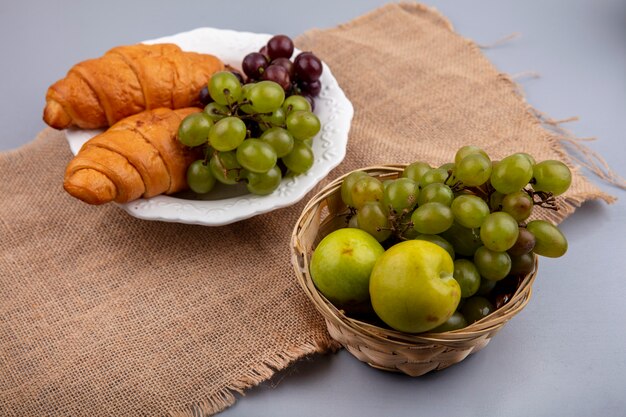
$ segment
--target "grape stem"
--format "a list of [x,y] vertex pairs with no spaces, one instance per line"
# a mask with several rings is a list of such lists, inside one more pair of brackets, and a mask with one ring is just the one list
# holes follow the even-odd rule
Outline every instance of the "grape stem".
[[205,142],[203,151],[204,155],[204,158],[203,165],[208,165],[210,158],[212,155],[210,151],[210,147],[207,142],[206,144]]
[[403,227],[397,235],[397,237],[401,240],[410,240],[403,235],[410,229],[413,228],[414,225],[412,221],[408,221],[410,222],[404,223],[402,225]]
[[230,169],[225,167],[221,159],[219,151],[214,151],[213,155],[218,159],[220,164],[222,168],[222,172],[225,178],[229,176],[227,175],[232,171],[236,171],[236,176],[235,181],[237,182],[241,182],[243,178],[240,178],[240,174],[242,170],[242,168],[230,168]]
[[238,111],[242,106],[248,104],[252,102],[244,98],[241,102],[236,102],[232,104],[229,104],[229,108],[230,112],[228,115],[234,115],[238,118],[243,119],[253,119],[261,115],[271,116],[272,112],[266,113],[252,113],[248,114],[244,113],[239,113]]
[[398,213],[390,204],[389,209],[389,214],[388,218],[389,222],[389,227],[377,227],[377,231],[390,230],[397,239],[402,240],[409,240],[403,236],[409,229],[413,227],[413,223],[409,220],[408,222],[403,223],[403,221],[407,215],[412,211],[407,208],[403,209],[401,213]]
[[461,181],[458,181],[450,187],[454,194],[464,190],[471,194],[482,198],[488,202],[494,190],[488,187],[486,189],[481,186],[476,186],[472,187],[468,186],[464,186]]
[[346,224],[349,224],[350,220],[357,214],[357,209],[351,206],[348,206],[349,212],[346,216]]
[[535,191],[531,189],[523,189],[531,198],[534,205],[551,210],[558,211],[559,209],[556,203],[556,199],[554,195],[549,192],[539,191]]

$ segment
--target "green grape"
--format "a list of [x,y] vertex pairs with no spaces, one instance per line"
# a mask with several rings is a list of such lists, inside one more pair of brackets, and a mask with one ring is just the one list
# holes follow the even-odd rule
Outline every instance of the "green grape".
[[456,164],[455,177],[465,185],[470,187],[482,185],[489,180],[492,170],[492,165],[490,159],[486,156],[477,152],[476,154],[471,154],[462,159],[459,163]]
[[246,177],[247,179],[247,188],[250,193],[258,195],[266,195],[270,194],[279,187],[282,177],[280,169],[276,166],[271,168],[271,169],[264,173],[248,172]]
[[486,202],[480,198],[474,195],[459,195],[452,201],[451,208],[455,221],[465,228],[480,228],[490,211]]
[[391,179],[387,179],[383,181],[383,185],[385,189],[388,189],[386,188],[396,180]]
[[568,248],[568,243],[565,237],[557,227],[544,220],[535,220],[527,223],[527,230],[534,235],[536,242],[533,251],[537,254],[542,256],[555,258],[564,255]]
[[491,209],[491,211],[501,211],[502,207],[502,201],[505,195],[499,192],[495,191],[491,193],[489,200],[489,205]]
[[461,298],[467,298],[474,295],[479,289],[481,281],[481,277],[475,265],[471,261],[464,259],[458,259],[454,261],[454,268],[453,277],[458,282],[461,289]]
[[271,145],[259,139],[247,139],[237,148],[236,153],[237,160],[242,167],[251,172],[258,173],[265,173],[275,166],[277,161],[277,155]]
[[554,195],[561,195],[568,189],[571,184],[572,178],[570,169],[562,162],[554,160],[546,160],[534,165],[533,170],[534,179],[533,188],[536,191],[542,191],[551,193]]
[[307,172],[314,164],[314,154],[312,148],[306,143],[299,141],[295,141],[291,152],[283,157],[282,160],[286,167],[293,173],[300,174]]
[[481,296],[475,296],[467,299],[460,310],[461,314],[465,317],[467,323],[471,324],[484,318],[493,312],[495,308],[491,302],[485,298]]
[[374,237],[377,241],[381,242],[387,239],[391,234],[391,230],[389,230],[389,222],[388,215],[382,203],[373,201],[368,201],[361,206],[357,213],[357,222],[360,229],[365,231]]
[[450,206],[454,197],[453,193],[449,186],[441,183],[434,183],[426,186],[420,191],[418,197],[417,202],[420,206],[429,202],[437,202],[445,205]]
[[256,113],[270,113],[280,108],[284,101],[285,97],[283,88],[275,82],[271,81],[261,81],[253,85],[247,95],[248,101]]
[[450,208],[440,203],[432,202],[434,203],[427,203],[417,208],[411,216],[411,220],[416,231],[423,234],[438,234],[444,232],[452,226],[453,220],[453,216]]
[[493,290],[497,284],[498,281],[495,281],[481,278],[481,280],[479,288],[476,293],[476,295],[478,295],[485,296],[490,294]]
[[298,110],[288,114],[286,118],[286,125],[289,132],[293,135],[295,139],[302,140],[314,137],[321,129],[321,125],[319,120],[316,115],[310,112]]
[[503,279],[507,276],[511,268],[511,257],[505,252],[499,252],[493,251],[484,246],[482,246],[476,250],[473,259],[476,267],[483,278],[496,281]]
[[209,144],[215,149],[219,151],[228,151],[236,149],[245,139],[247,131],[245,124],[242,120],[236,117],[225,117],[214,124],[211,128],[208,133]]
[[493,168],[491,176],[491,185],[499,192],[505,194],[509,194],[520,190],[528,184],[533,175],[533,167],[527,156],[520,154],[513,154],[503,159]]
[[455,164],[457,165],[466,157],[470,155],[476,154],[480,154],[484,156],[489,160],[488,154],[483,150],[476,146],[468,145],[460,148],[455,155]]
[[287,130],[280,127],[272,127],[263,132],[263,133],[260,137],[260,139],[269,144],[273,148],[276,153],[277,157],[282,157],[290,153],[293,149],[294,145],[294,141],[293,137]]
[[207,142],[208,135],[213,125],[213,120],[206,114],[201,112],[199,113],[194,113],[187,116],[183,119],[178,129],[178,140],[184,145],[191,147],[199,146]]
[[294,95],[287,97],[282,105],[282,109],[286,115],[294,111],[304,111],[311,112],[312,110],[309,101],[302,96],[298,95]]
[[242,98],[242,87],[240,82],[235,75],[228,71],[222,71],[212,75],[208,85],[209,93],[215,102],[222,105],[231,105],[238,101]]
[[509,274],[515,276],[525,276],[533,272],[535,267],[535,262],[534,257],[532,253],[527,253],[517,256],[511,256],[511,269]]
[[212,190],[216,182],[216,178],[212,175],[210,167],[204,163],[204,160],[197,160],[188,166],[186,176],[188,185],[191,190],[199,194],[205,194]]
[[269,126],[274,126],[281,127],[285,125],[286,116],[285,112],[281,107],[269,114],[260,114],[258,117],[263,123],[259,123],[262,127],[264,123],[271,125]]
[[214,177],[220,182],[229,185],[237,184],[241,177],[242,166],[238,162],[234,151],[229,151],[227,152],[215,152],[209,162],[210,169]]
[[[261,133],[264,132],[272,127],[272,126],[263,122],[259,121],[256,125],[259,129]],[[248,129],[251,130],[249,129],[253,126],[247,125]],[[255,136],[259,136],[258,134]]]
[[457,330],[461,329],[467,326],[467,322],[465,318],[461,313],[457,311],[450,316],[447,321],[435,328],[429,331],[435,333],[439,333]]
[[531,215],[533,207],[533,199],[524,191],[517,191],[512,193],[505,195],[501,202],[502,210],[503,211],[511,215],[516,221],[521,222],[526,219]]
[[536,240],[533,234],[525,228],[520,227],[518,237],[514,245],[506,251],[512,256],[520,256],[528,253],[532,251],[536,243]]
[[367,202],[373,202],[382,201],[384,193],[384,187],[381,181],[368,175],[358,179],[357,179],[351,189],[351,194],[352,206],[359,209]]
[[386,187],[384,187],[383,200],[385,208],[391,208],[397,213],[409,212],[417,203],[419,189],[417,184],[412,180],[408,178],[400,178],[393,181]]
[[456,166],[455,163],[449,162],[451,163],[445,163],[438,167],[439,169],[443,169],[447,171],[454,171]]
[[342,200],[346,206],[353,206],[352,198],[351,194],[352,188],[356,181],[362,177],[369,175],[362,171],[354,171],[345,177],[342,183],[341,188],[341,196]]
[[413,163],[409,165],[404,169],[402,173],[402,177],[409,178],[419,184],[421,178],[425,173],[431,169],[431,166],[424,162],[418,162]]
[[451,243],[450,243],[442,237],[438,235],[428,234],[420,234],[413,238],[416,240],[422,240],[431,242],[436,244],[441,247],[449,253],[450,256],[454,261],[455,257],[455,252],[453,247]]
[[211,102],[205,106],[203,112],[211,118],[214,123],[226,117],[231,115],[230,110],[225,106],[219,104],[215,102]]
[[486,247],[494,251],[501,252],[506,251],[514,245],[518,237],[519,232],[518,225],[514,218],[506,212],[494,212],[487,216],[481,225],[480,234],[481,239]]
[[533,166],[536,164],[536,160],[530,154],[526,153],[518,153],[521,155],[525,156]]
[[449,229],[441,234],[443,238],[452,244],[456,253],[465,256],[473,256],[476,250],[483,245],[477,232],[471,229],[462,226],[455,222]]
[[437,183],[445,183],[445,182],[449,175],[445,169],[438,168],[434,168],[436,169],[431,169],[426,172],[422,176],[419,181],[420,188],[423,188],[430,184]]
[[250,104],[250,93],[255,84],[254,83],[251,83],[243,85],[242,90],[242,100],[240,103],[240,110],[247,114],[252,114],[256,112],[254,108]]

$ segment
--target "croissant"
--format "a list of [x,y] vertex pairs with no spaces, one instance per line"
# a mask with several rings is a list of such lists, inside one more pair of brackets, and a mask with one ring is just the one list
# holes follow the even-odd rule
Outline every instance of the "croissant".
[[134,45],[116,47],[105,53],[102,57],[81,62],[72,67],[66,77],[51,85],[47,92],[43,119],[50,126],[57,129],[63,129],[72,126],[89,129],[107,127],[126,117],[140,112],[144,110],[164,107],[174,109],[200,105],[198,92],[206,85],[212,74],[224,69],[224,64],[215,56],[190,52],[184,52],[176,45],[172,44]]
[[181,144],[176,136],[179,125],[183,118],[189,114],[202,111],[198,108],[187,108],[175,110],[162,108],[142,112],[122,120],[111,127],[106,131],[88,140],[68,165],[65,172],[64,189],[73,196],[89,204],[102,204],[112,201],[123,203],[142,197],[147,198],[161,194],[172,194],[187,188],[186,175],[187,167],[195,160],[202,156],[202,151],[196,148],[189,148]]

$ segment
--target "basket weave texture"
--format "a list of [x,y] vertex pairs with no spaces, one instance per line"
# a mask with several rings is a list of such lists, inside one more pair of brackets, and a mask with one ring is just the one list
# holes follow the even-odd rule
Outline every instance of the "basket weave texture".
[[[404,373],[411,376],[419,376],[434,370],[443,369],[461,361],[469,355],[478,351],[488,344],[491,339],[509,320],[523,309],[530,299],[532,284],[536,276],[537,264],[533,273],[524,278],[509,301],[487,317],[459,330],[440,333],[409,334],[383,328],[346,316],[343,311],[338,309],[317,291],[309,272],[309,264],[313,250],[322,238],[334,230],[346,226],[346,217],[348,210],[341,200],[340,189],[343,180],[349,173],[329,184],[309,201],[297,222],[292,237],[292,261],[299,283],[324,318],[330,335],[357,358],[375,368],[384,370]],[[361,169],[371,175],[382,180],[397,178],[406,165],[385,165]]]

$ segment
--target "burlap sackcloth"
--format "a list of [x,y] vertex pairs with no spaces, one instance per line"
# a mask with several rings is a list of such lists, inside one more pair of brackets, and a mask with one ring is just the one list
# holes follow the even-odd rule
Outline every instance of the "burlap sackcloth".
[[[305,202],[224,227],[204,227],[137,220],[113,205],[91,207],[66,195],[61,187],[64,169],[71,156],[62,132],[46,129],[31,144],[0,156],[0,414],[6,416],[86,416],[167,415],[188,416],[214,413],[235,402],[234,394],[268,378],[300,357],[334,348],[321,319],[297,285],[289,259],[289,236]],[[354,105],[355,113],[346,160],[325,181],[355,168],[377,164],[425,160],[435,165],[452,160],[456,149],[465,144],[482,145],[495,159],[521,150],[537,158],[569,160],[559,143],[560,137],[550,132],[520,96],[516,85],[489,63],[475,44],[455,34],[449,22],[434,10],[415,4],[393,4],[334,29],[309,32],[296,41],[301,49],[312,50],[327,62]],[[575,170],[572,188],[559,202],[561,210],[550,217],[559,222],[586,199],[610,199]]]

